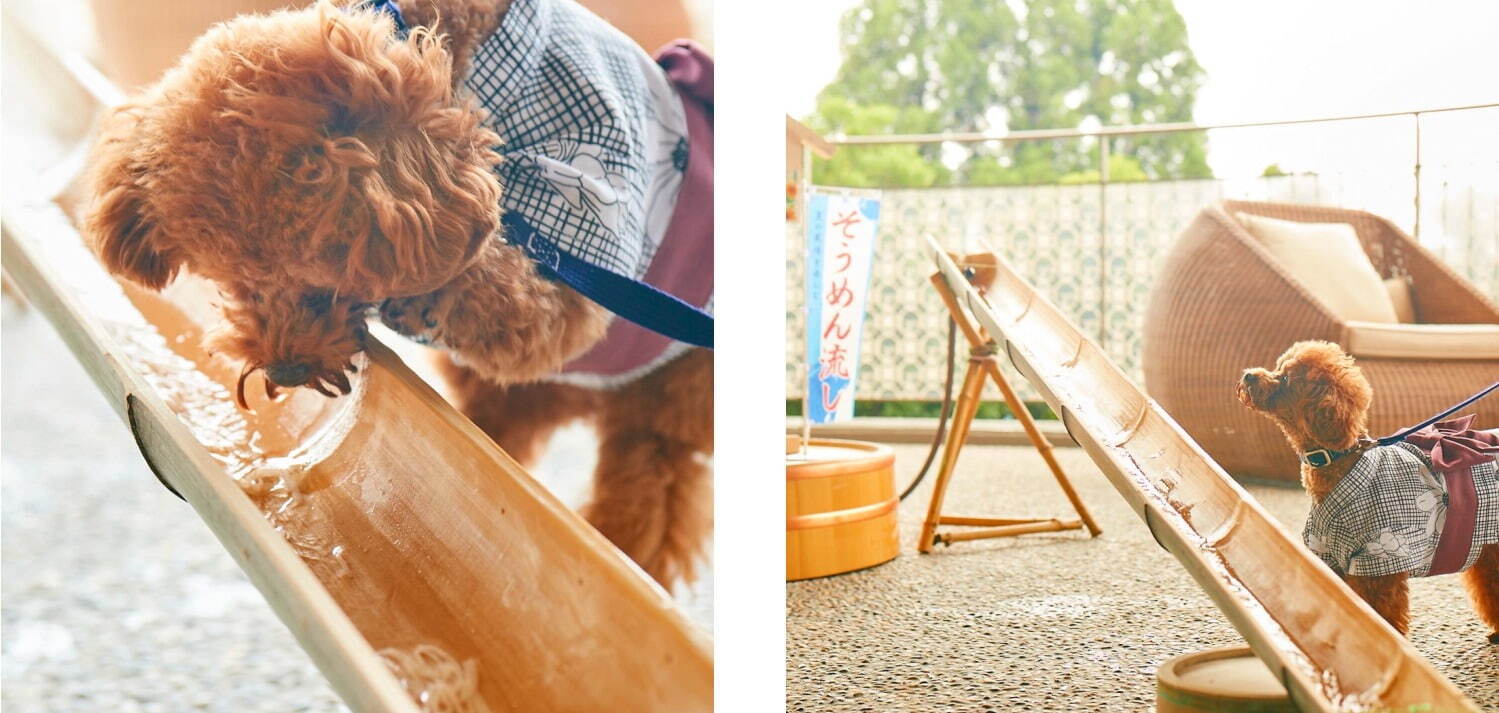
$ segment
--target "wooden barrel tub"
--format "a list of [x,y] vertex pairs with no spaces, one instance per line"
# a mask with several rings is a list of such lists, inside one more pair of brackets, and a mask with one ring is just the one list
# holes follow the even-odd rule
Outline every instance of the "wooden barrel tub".
[[829,576],[874,566],[893,560],[899,553],[897,510],[899,501],[895,493],[892,449],[880,444],[848,440],[811,439],[805,453],[791,453],[786,456],[787,490],[787,581]]
[[1247,646],[1209,649],[1178,656],[1163,663],[1158,671],[1157,700],[1157,713],[1294,713],[1298,710],[1291,702],[1284,686]]

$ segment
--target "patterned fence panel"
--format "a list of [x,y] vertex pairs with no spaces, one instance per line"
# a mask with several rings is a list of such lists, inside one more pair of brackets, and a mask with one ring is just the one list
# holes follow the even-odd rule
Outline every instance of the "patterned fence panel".
[[[1384,214],[1410,231],[1413,215],[1409,181],[1374,185],[1323,174],[1231,180],[1175,181],[1059,186],[905,189],[883,191],[882,222],[872,278],[857,397],[864,400],[938,400],[942,395],[946,313],[927,280],[933,269],[923,241],[930,234],[952,252],[975,252],[984,241],[993,246],[1086,333],[1099,341],[1126,373],[1140,383],[1144,312],[1155,276],[1172,243],[1202,207],[1223,198],[1341,205]],[[1471,189],[1450,189],[1435,178],[1423,199],[1422,241],[1487,294],[1499,297],[1499,196]],[[803,390],[803,237],[796,226],[787,227],[787,347],[786,380],[789,398],[799,398]],[[1011,378],[1025,399],[1035,399],[1023,379]],[[1100,205],[1105,211],[1106,229],[1100,233]]]

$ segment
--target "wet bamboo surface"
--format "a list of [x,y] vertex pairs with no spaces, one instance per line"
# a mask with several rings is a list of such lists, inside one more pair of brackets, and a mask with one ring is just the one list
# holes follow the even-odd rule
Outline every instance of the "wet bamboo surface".
[[[333,400],[302,389],[272,402],[252,387],[251,410],[239,409],[231,396],[239,368],[200,350],[199,338],[216,321],[213,287],[187,276],[158,297],[113,281],[88,253],[67,214],[50,195],[76,170],[76,162],[33,177],[9,173],[5,198],[3,250],[5,272],[50,321],[137,438],[152,468],[196,509],[350,706],[357,711],[487,711],[708,710],[712,701],[712,644],[638,568],[540,485],[374,339],[350,395]],[[7,33],[6,61],[21,56],[36,72],[35,96],[57,103],[35,111],[76,117],[96,114],[102,95],[39,44],[25,46]],[[49,140],[66,150],[84,140],[78,121],[52,124]]]
[[998,342],[1002,352],[1036,388],[1165,549],[1175,556],[1284,684],[1303,711],[1379,710],[1477,711],[1477,707],[1282,528],[1178,427],[1170,417],[1122,374],[1101,351],[1002,259],[986,300],[978,295],[936,241],[929,240],[935,262],[959,301]]

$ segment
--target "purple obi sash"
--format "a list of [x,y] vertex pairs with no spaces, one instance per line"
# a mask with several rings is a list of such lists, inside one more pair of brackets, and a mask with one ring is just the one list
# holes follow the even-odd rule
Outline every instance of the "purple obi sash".
[[[662,49],[655,57],[681,97],[688,126],[688,162],[669,225],[642,281],[695,307],[706,308],[713,296],[713,61],[698,45],[690,40],[679,40]],[[674,352],[684,351],[682,344],[627,320],[615,318],[602,341],[564,367],[563,374],[614,377],[638,374],[669,357],[668,348],[678,344]]]
[[1478,507],[1473,470],[1474,466],[1493,461],[1499,452],[1499,432],[1473,430],[1471,426],[1475,416],[1469,415],[1433,424],[1407,436],[1406,442],[1429,452],[1434,468],[1443,474],[1448,496],[1448,508],[1444,526],[1427,577],[1461,571],[1469,558],[1475,530],[1475,517]]

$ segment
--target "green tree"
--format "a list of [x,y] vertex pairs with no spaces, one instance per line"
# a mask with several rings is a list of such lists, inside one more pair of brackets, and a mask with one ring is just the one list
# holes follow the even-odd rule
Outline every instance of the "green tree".
[[[834,81],[824,89],[809,124],[818,130],[851,134],[1024,130],[1078,127],[1091,119],[1103,125],[1188,122],[1203,73],[1188,47],[1185,24],[1170,0],[867,0],[846,14],[839,28],[844,60]],[[818,165],[815,180],[828,185],[907,186],[953,182],[974,185],[1075,182],[1090,174],[1097,180],[1097,141],[1063,140],[979,145],[943,157],[941,146],[892,146],[844,148],[834,160]],[[1205,136],[1195,132],[1160,136],[1111,138],[1111,180],[1208,177]]]
[[[921,147],[909,144],[862,147],[848,151],[840,150],[824,165],[814,166],[814,180],[826,185],[923,187],[948,183],[951,172],[938,162],[923,154]],[[810,128],[825,133],[835,128],[849,135],[904,133],[918,133],[928,131],[930,118],[921,109],[878,103],[859,106],[843,98],[823,97],[819,101],[818,114],[811,118]],[[836,184],[818,180],[827,175],[837,176]]]

